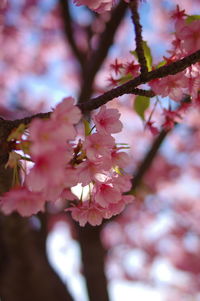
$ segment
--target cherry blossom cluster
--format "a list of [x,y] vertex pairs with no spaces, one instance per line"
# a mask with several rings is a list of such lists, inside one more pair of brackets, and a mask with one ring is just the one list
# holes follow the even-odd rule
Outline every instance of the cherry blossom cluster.
[[[200,63],[198,62],[185,69],[185,70],[174,75],[170,75],[162,78],[158,78],[150,81],[148,84],[155,94],[162,97],[166,97],[178,103],[175,109],[172,110],[170,104],[168,110],[163,108],[163,117],[162,128],[168,130],[172,128],[177,121],[179,122],[189,106],[199,106],[200,102]],[[166,65],[173,62],[181,59],[200,49],[200,37],[199,33],[200,29],[200,21],[198,16],[190,16],[186,15],[184,10],[180,10],[178,5],[172,14],[172,18],[175,22],[175,27],[174,38],[172,41],[172,49],[168,51],[170,57],[164,57],[164,60],[156,66],[152,66],[152,69],[155,69],[162,65]],[[122,83],[138,76],[139,74],[140,65],[133,61],[123,63],[118,59],[116,59],[110,66],[111,74],[108,80],[111,86],[116,86]],[[146,122],[145,127],[149,129],[153,135],[159,134],[159,130],[154,125],[155,122],[150,119]],[[191,102],[181,102],[189,96],[190,96]],[[149,115],[152,117],[153,112]]]
[[139,75],[140,65],[133,60],[123,63],[119,60],[116,58],[114,62],[110,64],[111,75],[110,76],[108,79],[109,85],[112,86],[116,86],[119,84],[129,80],[130,79],[134,78]]
[[[58,199],[63,200],[71,201],[70,207],[65,210],[70,211],[74,220],[78,221],[81,226],[84,226],[87,222],[94,226],[102,223],[103,218],[108,218],[121,212],[127,203],[133,201],[133,196],[123,194],[131,189],[131,177],[123,173],[123,169],[129,161],[128,154],[122,150],[126,147],[116,145],[115,140],[111,134],[117,133],[121,131],[122,127],[121,121],[119,120],[120,114],[117,109],[101,107],[98,113],[93,115],[93,127],[88,131],[84,137],[77,138],[77,130],[75,126],[80,122],[82,115],[78,107],[74,105],[74,98],[68,97],[58,104],[48,120],[36,119],[30,123],[26,140],[23,133],[15,147],[24,151],[24,156],[21,156],[15,152],[10,156],[7,166],[14,167],[20,159],[27,159],[33,162],[32,167],[25,173],[22,187],[18,185],[1,197],[0,202],[1,209],[5,214],[9,214],[14,211],[18,211],[22,216],[29,216],[44,210],[45,202],[56,202]],[[79,198],[72,192],[71,188],[76,186],[81,184],[82,193]],[[83,192],[86,186],[88,189],[88,195],[83,199]]]
[[[187,95],[191,96],[193,103],[197,102],[199,97],[198,93],[200,88],[200,63],[197,63],[187,68],[183,71],[174,75],[170,75],[163,78],[159,78],[150,81],[149,85],[156,95],[160,95],[163,97],[168,97],[173,100],[179,102]],[[165,65],[181,59],[190,54],[200,49],[200,20],[195,20],[188,23],[188,17],[184,14],[180,14],[179,7],[177,7],[177,11],[171,16],[176,20],[175,25],[175,30],[174,39],[172,42],[172,50],[168,51],[171,57],[164,57],[163,65]],[[139,75],[139,65],[133,61],[125,63],[120,62],[117,58],[110,66],[111,70],[113,71],[115,76],[111,75],[108,80],[113,87],[119,84],[124,80],[130,80],[130,77],[126,77],[129,75],[133,78]],[[153,68],[157,68],[154,65]]]
[[[185,95],[191,95],[193,101],[195,102],[198,97],[198,91],[200,87],[200,63],[196,63],[183,71],[175,75],[170,75],[166,77],[161,79],[157,79],[150,82],[150,86],[156,94],[160,95],[163,97],[169,96],[172,100],[177,101],[181,101]],[[189,16],[186,15],[185,12],[180,10],[178,5],[175,12],[172,15],[172,17],[175,21],[175,28],[174,39],[172,42],[172,50],[169,51],[170,57],[164,57],[166,65],[167,64],[180,59],[200,49],[200,37],[199,33],[200,29],[200,20],[190,20]]]

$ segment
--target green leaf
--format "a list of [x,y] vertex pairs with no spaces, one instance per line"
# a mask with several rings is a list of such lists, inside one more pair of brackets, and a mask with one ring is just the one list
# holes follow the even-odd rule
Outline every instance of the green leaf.
[[134,105],[134,109],[136,113],[140,116],[142,120],[145,120],[144,114],[145,112],[148,108],[150,104],[150,98],[148,97],[142,96],[138,96],[135,98]]
[[143,41],[143,45],[144,53],[147,63],[148,71],[151,71],[152,69],[152,58],[151,51],[146,41]]
[[130,55],[131,53],[134,57],[135,56],[136,59],[138,59],[138,57],[136,51],[134,50],[135,51],[130,51]]
[[166,63],[166,61],[164,60],[160,62],[156,65],[156,68],[159,68],[165,65]]
[[90,124],[86,119],[83,119],[84,126],[85,132],[85,136],[86,136],[90,135],[91,131]]
[[14,139],[15,140],[20,140],[20,139],[27,127],[26,125],[22,123],[23,124],[20,124],[17,128],[13,130],[7,139],[7,141],[10,141]]
[[186,19],[186,21],[188,24],[196,20],[200,20],[200,15],[189,15]]
[[[145,57],[146,58],[148,71],[151,71],[152,69],[152,61],[153,61],[152,59],[151,50],[148,45],[146,41],[143,41],[142,45],[143,44],[144,55]],[[137,60],[138,60],[138,57],[136,51],[134,50],[135,51],[130,51],[131,54],[134,55]]]
[[132,73],[131,75],[130,73],[120,78],[119,82],[120,84],[124,84],[125,83],[133,78]]

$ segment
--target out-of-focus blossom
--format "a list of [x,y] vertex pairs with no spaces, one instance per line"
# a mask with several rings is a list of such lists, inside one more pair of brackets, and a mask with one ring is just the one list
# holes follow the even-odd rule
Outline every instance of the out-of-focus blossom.
[[0,197],[0,207],[3,213],[7,215],[13,212],[14,211],[16,211],[21,215],[25,217],[30,216],[44,210],[45,199],[44,199],[40,193],[37,193],[29,190],[25,187],[19,187],[11,190]]

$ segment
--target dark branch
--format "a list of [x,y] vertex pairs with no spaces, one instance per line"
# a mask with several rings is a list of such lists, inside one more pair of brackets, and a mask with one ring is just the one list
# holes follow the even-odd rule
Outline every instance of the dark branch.
[[70,14],[68,0],[59,0],[61,10],[61,14],[63,22],[64,32],[65,36],[73,51],[73,53],[77,59],[83,69],[84,64],[85,60],[84,54],[82,53],[78,47],[74,38],[73,31],[74,33],[72,21]]
[[[134,88],[141,84],[146,83],[154,79],[161,78],[169,75],[173,75],[184,70],[186,68],[199,61],[200,61],[200,49],[194,53],[180,60],[159,68],[148,73],[142,78],[139,76],[128,82],[111,90],[107,91],[107,92],[84,103],[79,104],[78,106],[83,113],[91,111],[98,108],[103,105],[117,97],[126,94],[139,94],[138,92],[145,91],[140,89]],[[32,119],[37,118],[48,118],[52,112],[42,113],[38,114],[22,119],[15,120],[13,121],[0,119],[0,124],[3,123],[4,127],[10,130],[16,127],[21,123],[28,124],[30,123]],[[153,97],[154,93],[151,91],[145,93],[145,96]],[[150,93],[148,96],[146,93]]]
[[200,59],[200,50],[199,50],[182,59],[172,63],[168,65],[163,66],[146,74],[142,76],[141,75],[131,80],[126,83],[106,92],[103,94],[88,101],[84,103],[79,105],[79,106],[83,112],[85,112],[93,110],[98,108],[104,104],[105,104],[115,98],[123,95],[126,94],[132,93],[132,92],[135,88],[136,87],[140,85],[148,82],[154,79],[161,78],[165,77],[169,75],[174,75],[182,71],[193,64],[197,63]]
[[107,55],[109,49],[113,42],[115,34],[125,14],[125,13],[127,6],[124,1],[120,1],[119,5],[118,5],[112,13],[110,20],[106,23],[105,28],[100,38],[97,49],[95,49],[91,55],[90,59],[88,60],[83,83],[81,89],[81,93],[79,99],[79,103],[85,102],[85,101],[91,97],[93,87],[94,79],[101,66]]
[[142,75],[148,72],[147,64],[146,59],[144,53],[143,44],[142,31],[142,27],[140,23],[140,17],[138,13],[138,5],[137,0],[131,0],[129,4],[132,14],[132,20],[134,25],[135,31],[136,50],[137,56],[138,56],[138,60],[140,64],[141,75]]

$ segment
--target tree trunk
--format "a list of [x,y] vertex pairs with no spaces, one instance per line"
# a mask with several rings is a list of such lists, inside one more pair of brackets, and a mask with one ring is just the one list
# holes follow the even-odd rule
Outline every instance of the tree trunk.
[[[0,215],[0,298],[4,301],[58,301],[73,301],[65,286],[54,271],[49,264],[47,259],[45,246],[46,240],[46,231],[43,224],[40,229],[35,229],[31,226],[30,219],[22,218],[16,213],[9,216]],[[3,163],[0,167],[0,194],[8,190],[12,182],[12,169],[4,169]]]

